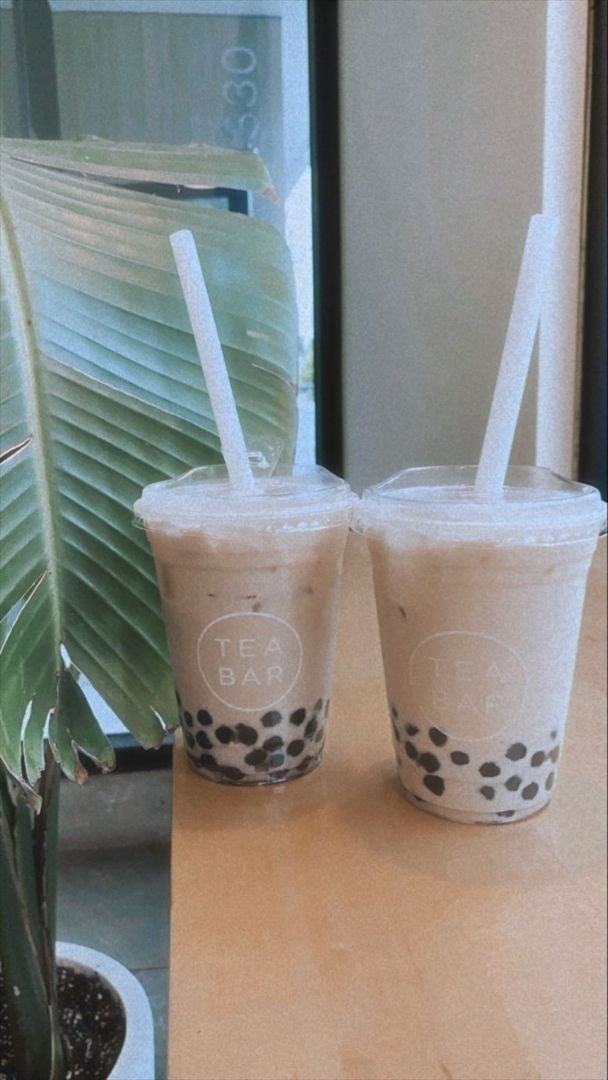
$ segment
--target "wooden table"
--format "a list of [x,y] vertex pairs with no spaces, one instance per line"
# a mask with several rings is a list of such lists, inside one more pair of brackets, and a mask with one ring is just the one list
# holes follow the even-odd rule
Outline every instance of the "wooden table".
[[605,1075],[604,887],[605,701],[605,541],[601,542],[591,573],[566,746],[554,803],[533,819],[503,827],[465,826],[438,820],[410,806],[400,794],[395,777],[368,560],[360,537],[349,538],[335,686],[326,759],[315,773],[281,787],[242,790],[204,782],[188,769],[181,751],[176,752],[173,824],[169,1080],[508,1080],[601,1080]]

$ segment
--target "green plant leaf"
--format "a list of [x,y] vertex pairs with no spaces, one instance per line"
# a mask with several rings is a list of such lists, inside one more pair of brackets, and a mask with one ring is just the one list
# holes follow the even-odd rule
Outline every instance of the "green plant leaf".
[[257,155],[201,144],[182,146],[141,143],[116,143],[97,136],[90,136],[81,140],[46,141],[23,139],[4,139],[5,151],[14,159],[87,175],[142,182],[157,182],[200,189],[220,187],[263,192],[272,190],[271,180],[263,162]]
[[168,239],[173,230],[191,228],[197,244],[249,449],[278,446],[283,461],[292,460],[296,430],[297,322],[290,257],[281,235],[270,226],[245,216],[128,190],[124,183],[144,180],[265,190],[270,184],[263,164],[253,155],[213,149],[120,145],[94,139],[81,144],[6,140],[2,143],[2,330],[3,358],[1,451],[3,567],[0,576],[0,613],[4,642],[1,662],[7,679],[0,730],[0,754],[11,774],[35,786],[43,764],[42,744],[48,714],[50,743],[67,776],[83,777],[78,748],[108,767],[111,758],[79,688],[62,664],[61,647],[144,747],[156,746],[177,718],[153,566],[144,532],[134,527],[132,506],[145,484],[178,474],[195,465],[220,461],[219,443]]
[[106,771],[113,768],[115,764],[114,751],[110,742],[97,723],[88,701],[70,670],[64,667],[60,672],[57,701],[49,726],[49,739],[56,759],[70,778],[79,781],[83,779],[83,768],[79,760],[78,752],[79,748],[98,765]]
[[[0,758],[14,779],[22,779],[21,738],[24,719],[30,707],[29,723],[34,718],[38,726],[41,749],[44,722],[56,699],[56,672],[54,648],[55,632],[53,620],[53,605],[48,571],[45,571],[20,603],[4,639],[0,653],[0,684],[2,691],[0,718]],[[41,772],[30,773],[30,781],[35,782]]]

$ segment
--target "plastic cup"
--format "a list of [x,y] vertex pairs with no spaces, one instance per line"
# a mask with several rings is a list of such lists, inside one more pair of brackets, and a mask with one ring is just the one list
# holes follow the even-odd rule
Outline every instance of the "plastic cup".
[[430,813],[460,822],[504,823],[524,818],[546,805],[552,798],[568,710],[587,576],[605,508],[596,489],[569,481],[538,467],[509,468],[503,499],[488,500],[474,493],[476,467],[448,468],[438,467],[407,470],[364,492],[359,518],[371,552],[386,684],[399,777],[408,800]]
[[276,783],[308,773],[319,764],[323,751],[329,704],[342,559],[354,498],[347,484],[321,468],[286,470],[267,478],[256,476],[253,490],[244,492],[230,484],[224,467],[197,468],[180,478],[147,486],[134,507],[147,532],[154,556],[187,756],[200,775],[219,782],[243,785]]

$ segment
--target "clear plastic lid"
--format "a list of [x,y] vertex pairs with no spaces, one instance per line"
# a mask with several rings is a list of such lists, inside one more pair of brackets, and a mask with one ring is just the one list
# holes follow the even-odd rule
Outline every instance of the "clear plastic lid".
[[364,530],[376,521],[423,523],[427,525],[477,527],[482,530],[501,528],[523,532],[539,528],[571,531],[580,529],[599,532],[605,519],[605,506],[598,491],[591,486],[570,481],[544,468],[529,466],[514,466],[509,468],[501,499],[490,498],[475,491],[476,466],[448,467],[439,466],[407,469],[364,491],[357,522]]
[[176,478],[147,485],[134,506],[137,523],[149,527],[190,529],[206,525],[234,524],[243,525],[250,521],[278,524],[283,522],[294,527],[314,527],[316,520],[349,514],[356,498],[346,482],[319,466],[279,468],[270,476],[267,471],[254,472],[254,489],[245,491],[232,485],[224,465],[195,468]]

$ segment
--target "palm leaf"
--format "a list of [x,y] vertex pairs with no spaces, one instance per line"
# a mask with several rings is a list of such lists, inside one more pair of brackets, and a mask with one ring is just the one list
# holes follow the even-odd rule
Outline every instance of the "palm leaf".
[[[77,779],[85,775],[78,750],[109,767],[112,755],[76,682],[80,669],[144,747],[156,746],[176,718],[153,566],[144,533],[133,526],[132,504],[145,484],[220,459],[219,443],[168,240],[171,231],[188,227],[195,235],[248,446],[276,448],[285,462],[292,458],[295,438],[297,325],[290,255],[279,233],[268,225],[241,215],[127,190],[124,181],[154,180],[182,185],[268,189],[270,181],[260,160],[252,155],[213,149],[118,145],[95,139],[81,144],[7,140],[2,143],[2,401],[1,454],[3,567],[0,576],[3,695],[0,756],[11,774],[34,785],[41,772],[44,723],[53,709],[48,738],[65,774]],[[66,648],[73,670],[61,658]]]
[[6,150],[13,159],[98,177],[105,176],[115,181],[162,182],[172,185],[178,183],[197,189],[222,187],[267,193],[273,190],[270,178],[263,161],[256,155],[202,144],[182,146],[141,143],[116,143],[97,136],[89,136],[79,141],[67,140],[52,142],[23,139],[4,139]]

